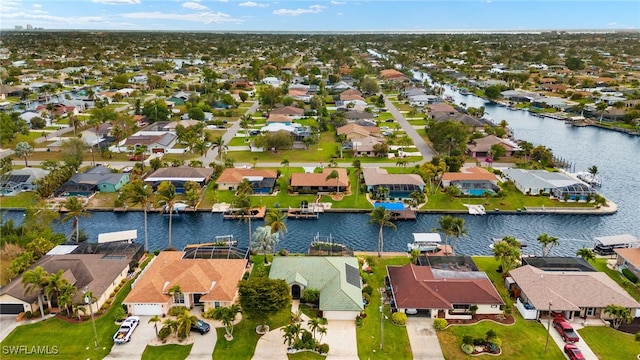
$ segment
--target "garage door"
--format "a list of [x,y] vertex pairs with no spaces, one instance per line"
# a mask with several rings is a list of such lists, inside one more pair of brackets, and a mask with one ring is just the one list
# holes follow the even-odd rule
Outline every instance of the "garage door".
[[135,304],[133,314],[136,315],[162,315],[162,306],[159,304]]
[[16,315],[24,311],[24,307],[23,304],[17,303],[19,304],[14,304],[6,303],[4,304],[0,304],[0,314],[11,314]]

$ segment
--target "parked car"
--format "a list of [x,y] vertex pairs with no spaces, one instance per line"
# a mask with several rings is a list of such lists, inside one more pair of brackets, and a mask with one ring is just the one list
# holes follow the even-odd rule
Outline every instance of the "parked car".
[[559,333],[565,342],[569,342],[574,343],[579,341],[579,336],[568,322],[564,321],[564,319],[557,318],[553,320],[553,325]]
[[134,331],[137,327],[140,320],[138,316],[130,316],[123,321],[120,327],[114,335],[113,337],[115,344],[123,344],[130,341],[132,335]]
[[566,344],[564,347],[564,352],[566,353],[570,360],[584,360],[585,358],[581,351],[576,345],[570,344]]
[[191,331],[195,332],[199,332],[202,336],[210,331],[210,325],[207,323],[201,320],[197,320],[197,322],[192,324],[191,327]]

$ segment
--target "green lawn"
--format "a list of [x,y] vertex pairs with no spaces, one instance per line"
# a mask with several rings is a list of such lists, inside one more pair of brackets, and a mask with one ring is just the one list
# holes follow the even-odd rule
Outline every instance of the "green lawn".
[[636,342],[634,336],[613,329],[609,327],[599,326],[591,326],[578,330],[578,332],[589,346],[595,353],[599,359],[635,359],[636,355],[640,354],[640,344]]
[[[51,349],[56,346],[59,352],[57,356],[62,359],[101,359],[109,353],[113,344],[112,336],[118,328],[113,319],[113,312],[120,305],[131,289],[132,279],[127,282],[116,296],[111,307],[104,315],[95,318],[95,324],[98,336],[98,349],[94,347],[94,334],[91,321],[87,320],[80,323],[71,323],[59,318],[53,318],[31,324],[18,327],[3,340],[1,344],[3,348],[7,346],[26,346],[30,348],[34,346],[47,346]],[[34,359],[33,354],[14,355],[13,359]],[[149,256],[145,262],[141,264],[141,268],[145,267],[153,256]]]
[[301,352],[294,354],[288,354],[288,359],[291,360],[321,360],[326,358],[326,357],[315,353],[306,351],[307,352]]
[[[358,353],[360,359],[411,359],[412,355],[407,333],[405,328],[393,325],[390,320],[385,319],[383,323],[384,329],[384,349],[380,350],[381,337],[380,324],[381,315],[379,311],[380,301],[378,294],[377,289],[383,286],[386,273],[386,265],[402,265],[409,262],[408,257],[378,258],[368,257],[374,262],[370,264],[375,272],[367,277],[367,283],[375,289],[370,299],[370,303],[365,309],[366,316],[363,320],[363,325],[357,328],[356,333],[357,337]],[[390,318],[390,310],[388,306],[385,307],[385,314]]]
[[28,208],[28,207],[36,204],[39,199],[37,193],[33,192],[22,192],[14,196],[4,196],[0,197],[0,209],[15,208]]
[[597,258],[593,265],[598,271],[606,273],[607,275],[617,283],[631,295],[635,300],[640,302],[640,284],[633,284],[627,279],[619,272],[611,269],[607,267],[607,258]]
[[186,345],[168,344],[170,345],[154,346],[147,346],[144,351],[142,355],[142,360],[175,360],[186,359],[189,355],[191,351],[193,344]]

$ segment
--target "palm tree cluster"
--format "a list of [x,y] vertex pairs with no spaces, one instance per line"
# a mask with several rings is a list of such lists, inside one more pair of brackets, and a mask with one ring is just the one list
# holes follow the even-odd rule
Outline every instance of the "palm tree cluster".
[[439,227],[433,230],[445,234],[445,253],[449,253],[449,238],[454,237],[455,239],[453,244],[451,247],[451,254],[455,256],[455,247],[460,238],[467,235],[467,230],[465,227],[465,222],[463,218],[454,217],[449,215],[445,215],[440,218],[438,222]]
[[378,242],[377,250],[378,256],[380,258],[383,251],[383,245],[384,241],[383,236],[383,227],[390,227],[396,230],[397,228],[395,224],[390,221],[391,217],[391,212],[383,207],[377,207],[368,215],[370,216],[369,223],[379,225]]
[[[284,332],[283,336],[284,342],[288,347],[296,349],[310,349],[315,350],[320,348],[322,339],[327,333],[327,327],[323,326],[325,323],[322,318],[311,318],[307,323],[309,330],[303,328],[301,323],[291,323],[280,330]],[[315,337],[318,333],[320,335],[319,339]]]
[[[173,334],[181,341],[185,339],[190,335],[191,331],[191,326],[197,323],[198,319],[197,316],[191,314],[187,308],[182,311],[174,318],[168,318],[163,322],[163,326],[158,333],[160,339],[164,340],[168,337]],[[153,318],[148,321],[150,322],[153,320],[155,326],[156,319]]]
[[52,308],[52,304],[56,304],[58,307],[66,310],[68,316],[71,316],[69,308],[77,306],[73,303],[73,299],[77,293],[76,287],[63,277],[64,271],[61,269],[54,273],[50,274],[40,266],[38,266],[32,270],[24,272],[22,279],[22,283],[25,289],[25,294],[36,293],[41,316],[44,312],[43,295],[47,296],[48,308]]

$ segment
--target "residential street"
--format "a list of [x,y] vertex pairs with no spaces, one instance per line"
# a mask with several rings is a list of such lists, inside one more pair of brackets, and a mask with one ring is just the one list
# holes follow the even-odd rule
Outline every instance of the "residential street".
[[415,146],[424,158],[417,163],[423,164],[422,163],[430,161],[436,155],[432,148],[427,144],[424,140],[413,127],[404,117],[391,101],[385,95],[385,105],[389,111],[400,125],[405,132],[413,141]]

